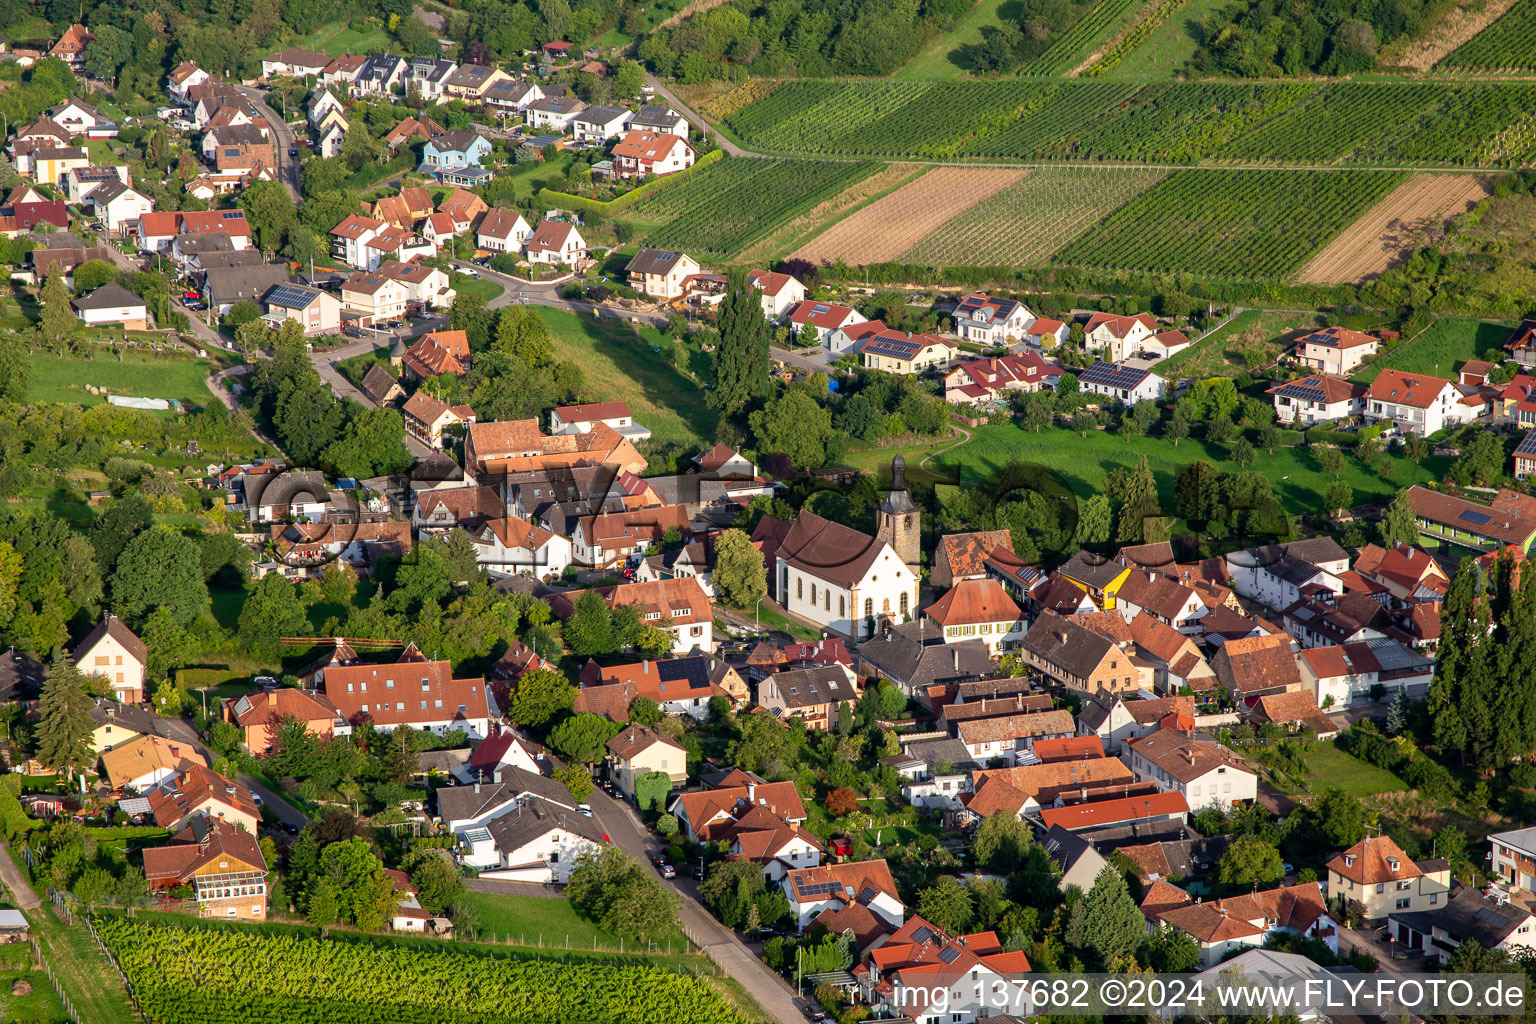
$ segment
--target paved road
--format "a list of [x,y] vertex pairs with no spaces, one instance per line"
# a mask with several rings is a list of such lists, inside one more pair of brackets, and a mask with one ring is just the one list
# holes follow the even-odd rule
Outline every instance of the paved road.
[[647,83],[675,109],[689,120],[692,125],[702,132],[707,132],[714,129],[715,139],[719,146],[728,154],[735,157],[754,157],[762,155],[741,148],[683,102],[662,82],[652,74],[647,73]]
[[41,905],[41,901],[23,875],[11,856],[8,842],[0,841],[0,879],[9,890],[16,905],[23,910],[35,910]]
[[286,122],[266,101],[265,94],[257,88],[241,86],[238,90],[267,120],[274,136],[274,150],[277,162],[276,172],[278,179],[288,189],[296,204],[300,204],[298,160],[288,154],[297,147],[297,135]]
[[[666,883],[682,896],[681,917],[686,933],[727,974],[739,982],[766,1013],[781,1024],[804,1024],[805,1015],[790,986],[753,954],[735,933],[721,925],[698,902],[695,883],[690,879],[679,879]],[[645,831],[627,805],[607,796],[599,790],[589,798],[597,821],[618,846],[628,855],[647,862],[661,844]]]

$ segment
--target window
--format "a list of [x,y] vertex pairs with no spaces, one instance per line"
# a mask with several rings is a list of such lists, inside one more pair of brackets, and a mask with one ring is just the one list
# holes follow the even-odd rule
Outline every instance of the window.
[[1411,902],[1409,898],[1401,898],[1396,900],[1395,909],[1402,910],[1408,909]]
[[825,592],[824,599],[824,607],[826,611],[830,612],[831,604],[831,595],[830,590]]
[[[1430,906],[1438,905],[1439,894],[1437,893],[1430,893],[1428,901]],[[1522,926],[1519,930],[1522,933],[1526,932],[1530,926],[1526,926]]]
[[838,614],[840,618],[846,615],[846,596],[839,594],[839,601]]
[[900,594],[899,605],[899,609],[901,614],[905,616],[909,610],[909,594],[904,591]]
[[813,607],[817,601],[818,593],[816,584],[811,584],[810,603]]
[[796,577],[796,599],[803,599],[803,584],[804,582],[803,577]]
[[874,613],[873,606],[873,600],[870,598],[866,598],[864,604],[864,616],[867,618],[872,617]]
[[1407,880],[1399,880],[1396,884],[1397,891],[1405,891],[1411,888],[1411,882]]
[[1378,883],[1376,886],[1376,892],[1379,894],[1384,892],[1385,888],[1384,883]]

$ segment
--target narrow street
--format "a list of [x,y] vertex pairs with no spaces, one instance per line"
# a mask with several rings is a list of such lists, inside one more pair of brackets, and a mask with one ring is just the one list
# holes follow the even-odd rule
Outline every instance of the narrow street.
[[[698,901],[696,883],[680,876],[687,874],[685,865],[678,865],[680,878],[662,884],[670,886],[682,897],[681,918],[685,932],[725,973],[736,980],[769,1016],[782,1024],[803,1024],[806,1016],[790,985],[769,968],[729,929],[720,924]],[[592,793],[590,801],[596,819],[610,837],[624,852],[649,866],[651,856],[662,846],[643,829],[633,812],[627,805],[599,791]]]
[[692,125],[704,132],[714,131],[715,140],[726,153],[734,157],[756,157],[762,155],[745,150],[727,138],[712,125],[683,102],[662,82],[648,72],[646,76],[647,83],[677,111],[689,120]]
[[41,905],[41,901],[23,875],[11,855],[9,842],[0,841],[0,881],[4,882],[18,908],[27,911],[35,910]]
[[296,134],[283,118],[266,101],[265,94],[259,89],[241,86],[238,90],[266,119],[273,133],[274,149],[277,165],[274,171],[281,183],[286,187],[296,204],[302,203],[299,188],[299,172],[297,159],[288,154],[298,146]]

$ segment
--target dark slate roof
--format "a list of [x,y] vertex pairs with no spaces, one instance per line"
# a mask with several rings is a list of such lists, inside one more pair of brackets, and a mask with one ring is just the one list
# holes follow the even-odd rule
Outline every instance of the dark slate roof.
[[1103,636],[1051,611],[1046,611],[1033,623],[1021,644],[1042,659],[1076,677],[1083,679],[1089,678],[1115,644]]
[[1079,551],[1060,567],[1058,572],[1062,575],[1096,589],[1101,589],[1113,582],[1127,567],[1116,561],[1102,558],[1085,551]]
[[865,642],[859,648],[859,658],[876,668],[881,675],[915,689],[943,682],[958,682],[992,677],[996,672],[996,666],[982,641],[968,640],[953,644],[924,645],[895,631],[888,631],[878,639]]
[[641,248],[625,267],[626,274],[642,273],[666,275],[676,263],[684,254],[680,252],[651,248]]
[[841,666],[816,666],[789,670],[772,676],[787,707],[794,708],[858,700],[858,692]]
[[552,831],[559,830],[580,836],[594,843],[604,843],[606,837],[594,820],[576,812],[574,808],[548,802],[540,798],[528,799],[520,806],[494,819],[486,825],[499,851],[510,853]]
[[109,282],[100,286],[87,295],[74,300],[73,305],[78,310],[100,309],[112,309],[122,307],[145,306],[144,300],[117,282]]
[[438,813],[444,820],[465,820],[472,819],[498,806],[515,800],[525,794],[534,796],[554,807],[573,811],[578,804],[566,786],[556,780],[537,775],[515,767],[501,768],[502,781],[498,783],[439,788],[437,792]]

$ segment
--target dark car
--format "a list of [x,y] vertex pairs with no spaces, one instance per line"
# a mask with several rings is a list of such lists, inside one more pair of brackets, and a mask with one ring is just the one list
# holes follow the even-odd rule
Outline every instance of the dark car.
[[298,835],[301,830],[299,826],[291,822],[284,822],[282,826],[284,832],[290,835]]
[[298,155],[298,148],[290,148],[288,154],[292,158],[296,158]]
[[346,336],[355,338],[364,336],[362,330],[356,326],[348,325],[342,329],[342,333]]

